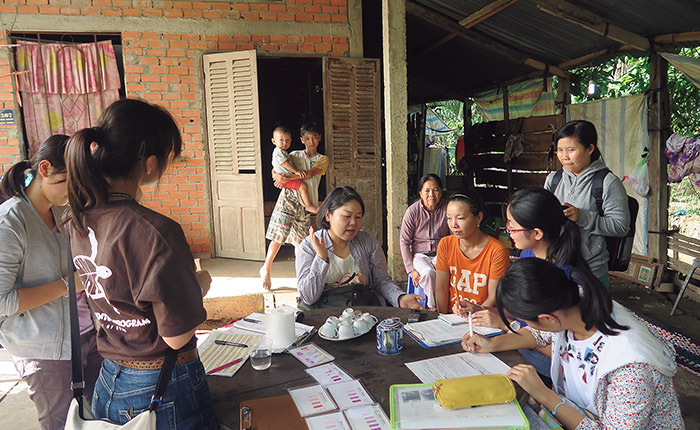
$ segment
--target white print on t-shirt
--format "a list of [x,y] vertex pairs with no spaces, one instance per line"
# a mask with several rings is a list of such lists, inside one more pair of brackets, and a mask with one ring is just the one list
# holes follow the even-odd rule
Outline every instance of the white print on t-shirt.
[[480,295],[479,288],[487,285],[487,277],[485,274],[475,273],[465,269],[461,269],[461,276],[458,281],[456,275],[458,269],[454,266],[450,266],[450,271],[451,275],[450,285],[454,287],[459,292],[471,293],[475,295]]
[[[105,294],[104,288],[99,281],[101,279],[106,279],[112,276],[112,270],[106,266],[101,266],[97,264],[96,259],[98,251],[98,242],[94,231],[88,227],[88,236],[91,247],[91,256],[79,255],[74,258],[74,263],[81,272],[80,278],[90,299],[94,300],[103,299],[111,306],[115,313],[120,314],[119,310],[111,304]],[[150,319],[132,319],[116,320],[103,313],[97,312],[96,317],[103,322],[102,328],[126,332],[126,327],[140,327],[151,323]]]

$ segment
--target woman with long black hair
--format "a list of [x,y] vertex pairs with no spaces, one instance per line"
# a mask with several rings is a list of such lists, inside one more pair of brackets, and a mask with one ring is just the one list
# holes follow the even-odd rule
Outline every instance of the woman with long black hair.
[[215,429],[217,424],[210,407],[210,395],[203,367],[197,353],[195,329],[207,319],[202,299],[212,280],[206,272],[196,272],[193,256],[181,227],[174,221],[140,204],[141,187],[157,183],[169,165],[181,153],[182,143],[178,126],[166,110],[140,100],[126,99],[112,103],[100,117],[96,127],[79,130],[70,140],[66,152],[68,191],[71,213],[70,228],[73,257],[93,308],[102,325],[96,343],[104,359],[96,387],[92,407],[93,416],[123,424],[149,407],[165,357],[172,349],[177,351],[176,363],[160,407],[156,411],[158,429]]
[[[0,342],[10,353],[20,377],[27,383],[29,395],[37,410],[38,418],[42,429],[63,429],[72,396],[71,387],[71,350],[67,284],[68,276],[74,276],[74,272],[67,262],[68,244],[66,230],[60,223],[67,200],[66,173],[64,154],[68,135],[53,135],[41,144],[31,160],[20,161],[9,168],[2,179],[1,189],[6,201],[0,205],[0,291]],[[83,292],[78,291],[78,305],[86,399],[90,401],[102,358],[97,352],[94,324]],[[78,289],[82,290],[82,284],[76,282]]]
[[566,429],[682,429],[684,425],[672,381],[675,370],[675,355],[673,347],[656,338],[622,306],[614,304],[603,285],[590,271],[573,268],[570,277],[554,264],[538,258],[527,258],[514,262],[501,280],[497,292],[497,308],[504,322],[506,312],[528,323],[528,329],[491,338],[466,334],[461,345],[465,351],[491,352],[553,345],[551,371],[554,389],[547,389],[532,365],[521,364],[512,368],[507,375],[554,415]]

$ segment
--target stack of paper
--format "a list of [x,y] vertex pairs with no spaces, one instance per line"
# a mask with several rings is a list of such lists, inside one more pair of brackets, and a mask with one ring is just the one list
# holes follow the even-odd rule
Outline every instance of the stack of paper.
[[[438,319],[413,323],[409,323],[404,326],[404,330],[415,339],[418,343],[427,348],[461,342],[462,337],[469,332],[469,326],[466,324],[454,325],[444,322]],[[485,336],[489,336],[502,333],[501,329],[486,327],[474,326],[474,332]]]

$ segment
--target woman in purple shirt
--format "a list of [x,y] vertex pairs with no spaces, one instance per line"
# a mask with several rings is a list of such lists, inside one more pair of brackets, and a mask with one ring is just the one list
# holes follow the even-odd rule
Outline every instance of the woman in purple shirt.
[[427,308],[435,308],[435,280],[436,274],[435,267],[437,247],[440,239],[451,234],[446,221],[446,212],[447,202],[441,199],[442,195],[442,183],[439,177],[433,174],[428,174],[421,178],[418,185],[420,199],[411,205],[407,210],[404,216],[401,229],[400,242],[401,253],[407,273],[411,276],[413,283],[422,287],[427,296]]

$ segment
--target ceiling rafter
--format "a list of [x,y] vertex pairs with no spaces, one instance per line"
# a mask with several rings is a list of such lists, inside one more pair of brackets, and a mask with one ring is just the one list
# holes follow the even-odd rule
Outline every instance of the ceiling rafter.
[[605,18],[562,0],[537,0],[537,8],[560,19],[573,23],[600,35],[606,35],[607,38],[614,40],[622,44],[630,45],[637,49],[644,51],[650,50],[651,44],[648,39],[635,33],[629,31],[615,25],[610,24]]
[[570,73],[554,65],[549,65],[543,62],[533,59],[522,53],[514,49],[508,47],[496,41],[478,34],[463,27],[451,19],[441,14],[409,0],[406,3],[406,13],[410,14],[420,19],[451,32],[464,39],[481,47],[511,60],[515,62],[524,64],[535,69],[551,73],[563,77],[568,78],[572,77]]
[[[497,0],[491,3],[490,3],[458,22],[459,25],[467,29],[471,28],[480,23],[518,1],[519,0]],[[458,36],[454,33],[450,33],[411,58],[413,60],[417,59],[429,53]]]

